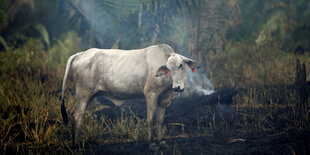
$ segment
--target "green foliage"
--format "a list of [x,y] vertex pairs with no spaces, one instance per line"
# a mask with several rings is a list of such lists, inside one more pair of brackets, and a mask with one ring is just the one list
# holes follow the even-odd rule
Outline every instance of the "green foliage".
[[[195,0],[184,0],[186,1],[174,0],[169,1],[157,0],[152,1],[144,0],[131,0],[127,1],[119,0],[114,1],[110,0],[93,0],[89,1],[81,0],[53,1],[44,0],[28,2],[34,9],[27,14],[25,12],[25,8],[19,8],[11,19],[17,20],[11,26],[5,29],[12,32],[9,34],[1,35],[8,44],[20,39],[18,36],[34,37],[34,30],[38,32],[43,39],[45,46],[49,47],[50,42],[56,40],[55,38],[71,30],[78,32],[79,36],[83,38],[82,42],[84,47],[88,48],[93,47],[110,48],[114,45],[119,48],[128,49],[143,47],[153,44],[162,43],[167,43],[175,47],[182,49],[190,49],[188,41],[194,35],[196,22],[198,18],[199,11],[204,4],[209,7],[214,5],[210,11],[200,11],[201,18],[200,27],[201,27],[200,36],[199,51],[203,53],[211,48],[222,49],[224,45],[230,41],[237,41],[246,40],[252,43],[256,40],[259,34],[263,31],[270,33],[274,33],[278,41],[283,45],[280,47],[290,52],[297,44],[304,46],[308,46],[300,40],[310,40],[306,35],[301,38],[295,37],[296,31],[305,25],[309,25],[310,12],[308,11],[310,6],[307,0],[288,1],[280,0],[263,1],[255,0],[250,1],[242,0],[236,0],[228,2],[209,0],[205,1]],[[15,32],[21,30],[26,25],[30,25],[33,23],[40,23],[38,25],[29,26],[26,32],[19,33],[16,37],[12,37]],[[1,9],[0,17],[6,18],[4,8]],[[5,0],[0,3],[6,4]],[[22,4],[29,4],[26,1]],[[24,13],[22,16],[18,12]],[[211,20],[209,16],[213,17]],[[186,51],[190,53],[193,51]]]
[[60,75],[62,75],[62,71],[64,70],[67,59],[73,54],[81,51],[81,39],[82,38],[78,37],[77,33],[71,31],[66,34],[62,35],[59,39],[56,40],[54,45],[48,50],[48,65],[47,63],[48,71],[50,72],[54,72],[55,76]]
[[[301,0],[295,1],[291,0],[287,1],[280,0],[264,1],[260,1],[258,0],[248,1],[243,0],[239,2],[242,17],[243,21],[238,32],[236,36],[240,35],[242,39],[248,40],[255,41],[260,32],[263,31],[271,33],[274,33],[278,41],[282,42],[285,50],[290,50],[294,47],[292,46],[299,41],[291,37],[295,32],[298,28],[309,24],[309,20],[310,14],[309,10],[310,6],[309,2],[306,0]],[[310,39],[304,36],[303,39],[309,40]],[[290,46],[286,44],[289,42]],[[304,47],[307,44],[303,44]]]
[[5,76],[20,76],[19,74],[29,75],[33,75],[42,74],[45,72],[45,63],[47,56],[47,55],[43,50],[44,46],[42,42],[38,39],[29,38],[27,42],[24,44],[22,48],[18,49],[9,49],[7,50],[9,51],[0,53],[1,57],[0,62],[1,66],[0,67],[0,73],[2,73],[4,77]]

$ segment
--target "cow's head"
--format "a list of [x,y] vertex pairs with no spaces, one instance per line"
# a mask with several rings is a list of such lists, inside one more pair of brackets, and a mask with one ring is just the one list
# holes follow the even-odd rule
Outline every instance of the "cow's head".
[[193,73],[196,70],[194,69],[199,68],[197,64],[191,59],[185,57],[181,55],[174,53],[168,58],[167,64],[162,66],[158,69],[156,73],[156,77],[163,76],[170,74],[172,78],[173,82],[172,89],[177,92],[182,92],[184,89],[188,76],[188,70],[186,66],[190,67]]

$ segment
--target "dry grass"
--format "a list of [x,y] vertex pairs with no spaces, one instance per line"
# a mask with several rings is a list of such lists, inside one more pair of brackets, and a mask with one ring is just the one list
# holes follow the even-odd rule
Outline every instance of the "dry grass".
[[1,143],[3,152],[9,151],[24,153],[51,153],[56,152],[60,149],[66,149],[68,145],[66,142],[62,141],[62,138],[58,136],[57,132],[59,132],[60,125],[60,116],[57,111],[60,103],[57,97],[43,87],[45,86],[39,81],[35,81],[24,77],[23,81],[15,79],[6,83],[1,85],[1,126]]
[[123,111],[121,113],[121,117],[116,119],[116,120],[107,119],[103,119],[103,122],[106,130],[105,132],[109,135],[110,139],[106,141],[110,141],[125,142],[132,141],[137,141],[146,140],[147,138],[147,124],[145,119],[141,119],[135,114],[131,111],[128,111],[132,114],[130,116],[126,117],[127,112]]
[[[255,46],[238,43],[234,46],[227,49],[223,52],[215,54],[211,52],[206,54],[205,58],[206,66],[206,70],[209,71],[209,76],[212,82],[217,88],[226,87],[253,87],[265,85],[286,84],[290,84],[294,82],[296,56],[271,47],[261,50],[256,49]],[[305,63],[310,64],[309,59],[303,58],[303,61],[309,60]],[[310,71],[309,67],[307,71]]]

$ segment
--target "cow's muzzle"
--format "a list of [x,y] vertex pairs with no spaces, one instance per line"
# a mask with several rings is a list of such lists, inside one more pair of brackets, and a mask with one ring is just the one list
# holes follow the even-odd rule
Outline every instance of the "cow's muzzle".
[[179,86],[173,88],[172,87],[173,91],[178,92],[183,92],[184,90],[184,88],[182,88]]

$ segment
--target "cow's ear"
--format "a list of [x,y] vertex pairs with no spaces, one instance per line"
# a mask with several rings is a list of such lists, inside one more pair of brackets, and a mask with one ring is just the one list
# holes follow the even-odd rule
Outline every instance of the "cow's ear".
[[196,67],[198,70],[199,66],[196,62],[191,59],[184,57],[183,58],[184,62],[191,68],[192,72],[195,72],[196,71]]
[[167,65],[162,65],[164,66],[159,67],[157,71],[156,72],[155,76],[158,77],[164,75],[168,75],[170,71],[166,66]]

